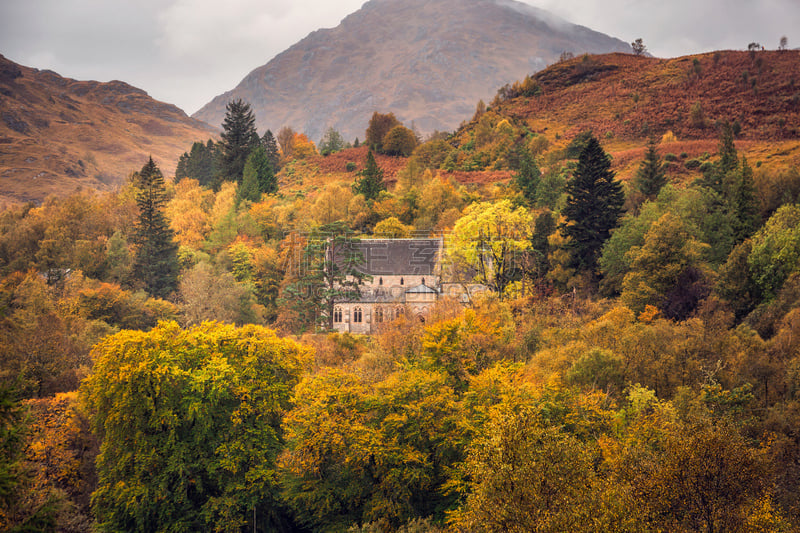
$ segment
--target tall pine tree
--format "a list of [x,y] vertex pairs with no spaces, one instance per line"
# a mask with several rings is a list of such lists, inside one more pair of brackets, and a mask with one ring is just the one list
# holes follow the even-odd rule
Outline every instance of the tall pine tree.
[[243,180],[238,192],[240,199],[244,199],[257,202],[262,194],[272,194],[278,191],[278,187],[277,180],[271,163],[265,150],[261,145],[253,150],[248,158],[244,168]]
[[280,153],[277,142],[272,132],[268,128],[261,140],[261,144],[264,148],[266,152],[268,160],[269,160],[275,173],[277,173],[280,169]]
[[377,164],[374,157],[371,149],[368,153],[365,167],[361,172],[361,178],[357,180],[353,187],[355,194],[362,194],[366,200],[373,200],[377,198],[381,191],[385,191],[386,187],[383,178],[383,172]]
[[666,183],[666,176],[660,156],[656,147],[656,142],[654,138],[651,138],[644,158],[636,174],[635,184],[638,189],[647,199],[652,200],[657,196],[661,189]]
[[740,176],[735,188],[732,201],[734,233],[735,244],[737,244],[743,241],[752,235],[758,228],[761,222],[755,184],[753,177],[753,172],[743,155],[741,162]]
[[514,177],[514,183],[523,195],[527,203],[530,208],[535,207],[537,200],[537,191],[541,177],[541,172],[532,155],[527,149],[524,148],[519,158],[519,167]]
[[566,204],[562,212],[567,221],[561,226],[562,232],[569,240],[572,266],[596,275],[597,263],[603,245],[610,235],[611,230],[617,226],[623,210],[624,194],[620,182],[614,179],[614,174],[610,169],[610,160],[597,139],[591,135],[579,156],[577,167],[572,180],[568,182]]
[[223,131],[221,135],[221,171],[223,179],[241,183],[246,161],[251,151],[261,143],[255,127],[255,117],[248,103],[238,99],[228,103],[226,107],[226,115],[223,122]]
[[136,195],[136,202],[139,209],[139,214],[131,241],[135,248],[133,271],[134,278],[139,281],[147,292],[154,296],[165,297],[175,290],[179,268],[177,257],[177,246],[173,239],[174,234],[165,217],[163,210],[166,199],[166,194],[163,176],[151,157],[135,178],[139,190]]

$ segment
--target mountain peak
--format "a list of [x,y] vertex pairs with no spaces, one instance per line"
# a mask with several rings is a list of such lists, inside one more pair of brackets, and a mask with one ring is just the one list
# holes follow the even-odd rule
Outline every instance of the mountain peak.
[[328,127],[334,127],[347,138],[363,137],[369,118],[374,111],[392,112],[407,125],[413,124],[423,133],[456,128],[461,121],[470,116],[478,100],[492,98],[499,87],[533,73],[556,61],[562,52],[595,53],[631,50],[628,44],[581,26],[572,24],[545,11],[514,0],[369,0],[357,11],[345,17],[337,27],[315,31],[246,76],[236,88],[217,97],[192,116],[218,126],[224,117],[226,103],[238,97],[250,103],[256,115],[258,129],[276,131],[283,126],[290,126],[317,141]]

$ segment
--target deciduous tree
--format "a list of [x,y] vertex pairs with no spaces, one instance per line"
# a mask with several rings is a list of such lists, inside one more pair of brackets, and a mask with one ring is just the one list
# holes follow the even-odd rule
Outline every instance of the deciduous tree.
[[100,527],[109,530],[140,531],[237,531],[255,518],[259,530],[281,531],[287,526],[278,500],[275,461],[283,445],[281,419],[291,400],[291,391],[299,379],[309,356],[307,349],[264,328],[253,326],[241,328],[210,323],[183,330],[175,323],[163,323],[149,332],[124,331],[108,338],[96,347],[94,372],[82,387],[82,394],[91,413],[92,429],[103,440],[97,463],[98,487],[93,497],[94,512]]

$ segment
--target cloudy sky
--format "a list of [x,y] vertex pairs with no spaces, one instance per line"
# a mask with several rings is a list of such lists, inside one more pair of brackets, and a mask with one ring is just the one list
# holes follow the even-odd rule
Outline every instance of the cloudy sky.
[[[234,87],[249,72],[316,29],[333,27],[363,4],[364,0],[91,0],[0,0],[0,54],[16,62],[31,67],[51,69],[66,77],[104,81],[120,79],[147,91],[152,97],[175,104],[191,115],[215,96]],[[776,48],[782,35],[788,38],[790,48],[800,47],[800,0],[523,0],[529,4],[549,10],[559,16],[629,42],[641,36],[653,56],[671,57],[720,49],[745,49],[750,42],[758,42],[770,49]]]

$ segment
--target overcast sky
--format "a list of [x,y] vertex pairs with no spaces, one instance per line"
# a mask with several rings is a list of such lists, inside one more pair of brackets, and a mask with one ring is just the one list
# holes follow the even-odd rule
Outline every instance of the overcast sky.
[[[236,86],[245,75],[316,29],[333,27],[363,4],[364,0],[105,0],[0,0],[0,54],[18,63],[42,69],[52,69],[63,76],[83,80],[122,80],[147,91],[152,97],[177,105],[191,115],[215,96]],[[781,36],[787,36],[790,48],[800,47],[800,0],[524,0],[529,4],[549,10],[560,17],[629,42],[640,36],[653,56],[672,57],[721,49],[745,49],[750,42],[759,42],[770,50],[777,47]]]

